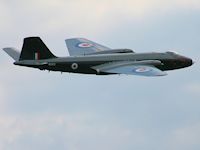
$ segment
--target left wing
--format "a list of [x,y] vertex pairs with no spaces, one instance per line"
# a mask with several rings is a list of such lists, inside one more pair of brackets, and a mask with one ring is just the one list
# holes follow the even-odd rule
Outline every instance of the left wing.
[[74,38],[72,39],[67,39],[65,40],[70,56],[75,56],[86,55],[94,53],[103,51],[110,50],[110,48],[104,46],[89,40],[82,38]]
[[156,60],[151,60],[149,61],[143,61],[137,62],[129,61],[119,62],[107,63],[102,65],[91,67],[94,69],[98,72],[112,73],[121,74],[135,75],[146,76],[150,76],[148,77],[155,76],[163,76],[167,75],[167,74],[154,66],[156,64],[163,64],[160,61]]

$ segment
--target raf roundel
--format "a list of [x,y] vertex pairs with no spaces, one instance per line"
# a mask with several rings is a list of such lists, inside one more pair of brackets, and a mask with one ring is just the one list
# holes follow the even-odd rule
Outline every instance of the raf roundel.
[[78,47],[83,48],[89,48],[93,46],[93,44],[89,43],[80,43],[79,42]]
[[151,69],[144,67],[140,67],[136,69],[135,68],[134,72],[141,73],[150,72],[151,70]]
[[72,69],[74,70],[78,69],[78,64],[77,63],[73,63],[71,66]]

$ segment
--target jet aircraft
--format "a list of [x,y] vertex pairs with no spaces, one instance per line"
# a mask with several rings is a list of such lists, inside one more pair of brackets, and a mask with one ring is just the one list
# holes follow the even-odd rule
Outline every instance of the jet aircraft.
[[163,76],[168,74],[165,71],[178,69],[188,67],[192,65],[193,63],[192,59],[185,57],[173,52],[166,52],[162,53],[158,52],[140,53],[136,53],[130,49],[112,49],[86,39],[82,38],[77,38],[69,39],[65,40],[70,56],[66,57],[57,57],[49,50],[40,37],[26,37],[24,41],[21,53],[14,48],[9,47],[2,49],[15,60],[14,64],[16,65],[35,68],[42,70],[56,71],[89,74],[103,75],[118,74],[138,75],[143,76]]

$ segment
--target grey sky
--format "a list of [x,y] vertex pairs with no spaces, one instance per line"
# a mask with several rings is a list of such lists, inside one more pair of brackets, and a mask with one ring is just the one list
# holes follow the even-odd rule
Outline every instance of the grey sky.
[[147,0],[111,0],[107,1],[83,0],[58,0],[54,1],[42,0],[16,1],[0,0],[0,48],[11,46],[21,49],[24,36],[40,36],[56,56],[68,56],[67,49],[64,42],[65,38],[80,37],[85,37],[112,48],[131,48],[137,52],[160,51],[173,50],[192,58],[196,61],[195,65],[186,69],[168,72],[169,76],[158,78],[146,78],[134,76],[93,76],[87,75],[51,73],[12,65],[12,61],[4,52],[0,52],[0,136],[0,150],[23,150],[27,149],[50,150],[58,149],[81,150],[103,149],[108,150],[136,149],[143,150],[175,150],[179,149],[186,150],[190,149],[195,150],[200,149],[200,81],[199,77],[200,39],[199,21],[200,13],[200,2],[196,0]]

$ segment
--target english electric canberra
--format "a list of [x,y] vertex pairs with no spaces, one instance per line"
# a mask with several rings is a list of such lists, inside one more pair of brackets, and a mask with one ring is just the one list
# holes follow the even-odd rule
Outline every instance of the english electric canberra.
[[118,74],[138,75],[143,76],[163,76],[168,74],[165,71],[183,68],[191,66],[193,63],[192,59],[177,54],[173,52],[157,53],[159,52],[145,53],[136,53],[130,49],[111,49],[96,43],[83,38],[77,38],[69,39],[65,40],[70,56],[66,57],[58,57],[53,54],[52,53],[43,42],[40,37],[29,37],[24,39],[24,41],[21,53],[14,48],[3,48],[3,50],[11,56],[15,60],[14,64],[16,65],[37,68],[41,70],[57,71],[66,72],[101,75]]

